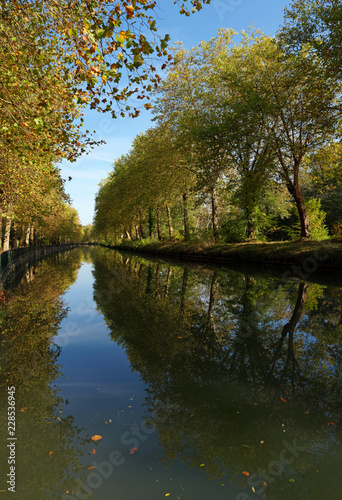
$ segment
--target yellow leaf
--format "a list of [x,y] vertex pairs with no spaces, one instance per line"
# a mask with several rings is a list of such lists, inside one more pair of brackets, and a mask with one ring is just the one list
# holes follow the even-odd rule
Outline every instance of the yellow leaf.
[[95,435],[91,437],[91,440],[96,441],[98,441],[102,439],[102,436],[98,435]]

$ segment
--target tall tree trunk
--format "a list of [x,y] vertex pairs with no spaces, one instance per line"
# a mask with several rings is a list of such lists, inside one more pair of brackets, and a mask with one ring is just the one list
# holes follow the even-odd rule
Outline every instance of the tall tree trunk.
[[288,176],[287,171],[285,167],[284,162],[282,162],[283,169],[286,175],[286,184],[289,192],[293,197],[295,201],[299,215],[301,232],[301,239],[310,238],[309,218],[307,213],[306,208],[304,197],[301,188],[299,184],[299,170],[300,162],[295,160],[295,163],[293,167],[294,174],[294,178],[293,182]]
[[246,236],[248,240],[256,240],[257,238],[257,229],[254,218],[253,214],[253,210],[254,206],[248,206],[245,211],[246,215],[247,222],[246,229]]
[[4,241],[3,246],[3,251],[5,251],[9,250],[10,246],[10,237],[11,227],[12,221],[10,217],[10,210],[8,210],[7,215],[5,227]]
[[21,225],[21,232],[19,242],[19,247],[22,247],[24,245],[25,235],[25,225],[23,225],[25,224]]
[[166,209],[168,225],[170,238],[172,241],[173,235],[173,229],[171,221],[171,214],[170,209],[168,205],[166,205]]
[[212,223],[213,231],[215,242],[217,242],[219,238],[219,228],[218,215],[218,211],[217,198],[216,189],[214,189],[212,193],[211,199],[212,211]]
[[299,185],[292,187],[292,194],[296,204],[299,216],[300,221],[301,235],[301,239],[311,238],[310,237],[309,218],[307,212],[304,197],[302,193],[301,189]]
[[13,248],[17,248],[18,244],[17,237],[17,226],[14,222],[13,224],[12,233],[11,243],[11,247]]
[[30,246],[34,246],[35,240],[35,227],[33,226],[31,226],[30,231]]
[[145,236],[142,223],[142,218],[141,211],[139,211],[139,220],[140,234],[142,239],[145,239]]
[[27,248],[30,244],[30,238],[31,228],[29,224],[26,231],[25,240],[25,245]]
[[139,229],[139,225],[137,223],[135,226],[135,233],[137,241],[139,239],[140,239]]
[[190,235],[188,219],[188,215],[187,198],[187,194],[186,191],[183,195],[183,205],[184,223],[184,231],[185,239],[188,240],[190,239]]
[[149,210],[149,214],[148,212],[149,218],[149,235],[152,239],[154,235],[153,232],[153,210],[150,206]]
[[127,232],[126,230],[125,234],[126,238],[130,241],[131,241],[131,236],[128,230]]
[[161,223],[161,212],[159,207],[158,206],[156,211],[157,217],[157,228],[158,240],[160,241],[162,240]]

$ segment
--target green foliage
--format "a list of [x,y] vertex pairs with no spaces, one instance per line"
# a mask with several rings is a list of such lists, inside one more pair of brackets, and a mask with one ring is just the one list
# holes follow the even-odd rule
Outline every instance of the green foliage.
[[[307,210],[309,215],[310,221],[310,232],[312,240],[325,240],[329,238],[329,233],[327,228],[325,224],[326,214],[321,206],[321,200],[312,198],[307,201]],[[291,227],[285,226],[283,228],[287,235],[290,240],[298,240],[300,237],[300,225],[297,208],[293,205],[289,212],[289,217],[292,222]]]

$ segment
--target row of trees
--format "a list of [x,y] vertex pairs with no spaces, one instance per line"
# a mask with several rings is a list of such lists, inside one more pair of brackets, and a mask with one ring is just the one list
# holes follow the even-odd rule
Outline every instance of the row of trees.
[[[118,113],[137,117],[139,110],[130,107],[126,101],[134,93],[142,99],[148,99],[148,93],[159,80],[156,64],[152,64],[154,55],[166,61],[168,36],[158,36],[156,24],[156,2],[141,0],[124,1],[114,4],[109,0],[83,0],[78,2],[34,0],[3,0],[0,7],[0,115],[0,223],[4,222],[4,250],[8,249],[11,238],[16,241],[17,226],[21,228],[21,239],[31,231],[34,239],[34,229],[50,240],[74,238],[79,226],[76,213],[68,206],[59,169],[56,165],[64,158],[73,161],[96,144],[89,131],[83,131],[83,109],[87,106],[100,112],[110,112],[114,119]],[[207,0],[190,2],[198,11]],[[183,13],[189,14],[184,5],[188,0],[178,2]]]
[[[160,240],[163,236],[163,224],[172,239],[174,233],[170,214],[176,219],[181,234],[188,240],[191,229],[211,227],[215,241],[221,236],[228,240],[264,238],[328,238],[320,199],[332,202],[327,193],[335,197],[341,194],[340,183],[342,150],[339,142],[341,122],[341,94],[340,65],[331,63],[328,50],[323,51],[322,44],[294,36],[290,16],[304,2],[298,2],[287,14],[287,22],[276,39],[253,29],[243,34],[239,43],[234,43],[235,32],[230,29],[221,29],[216,37],[188,51],[179,46],[174,51],[173,65],[154,95],[155,126],[136,138],[130,152],[114,162],[114,170],[100,188],[96,201],[95,229],[97,236],[107,240],[123,237],[144,237],[148,229],[150,235],[156,232]],[[333,212],[330,227],[337,232],[342,214]]]

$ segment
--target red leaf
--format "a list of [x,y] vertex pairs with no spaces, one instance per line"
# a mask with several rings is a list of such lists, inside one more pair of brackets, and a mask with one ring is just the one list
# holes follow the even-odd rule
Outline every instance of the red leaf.
[[280,400],[285,403],[288,402],[287,400],[281,397]]
[[137,452],[138,448],[139,447],[135,447],[131,449],[130,454],[131,455],[132,455]]
[[251,474],[250,473],[246,471],[244,471],[241,473],[247,477]]

